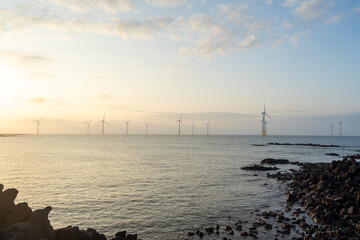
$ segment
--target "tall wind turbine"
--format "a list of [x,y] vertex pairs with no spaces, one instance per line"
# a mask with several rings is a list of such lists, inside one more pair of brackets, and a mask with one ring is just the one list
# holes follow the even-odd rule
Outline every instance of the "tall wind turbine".
[[89,121],[87,122],[84,123],[87,125],[87,135],[89,135],[89,133],[91,121]]
[[334,126],[333,124],[330,125],[331,129],[331,136],[333,136],[333,132]]
[[269,115],[267,114],[265,104],[264,105],[264,111],[262,113],[263,116],[261,121],[262,123],[262,136],[266,136],[267,135],[266,128],[266,124],[267,124],[266,120],[266,116],[271,119]]
[[208,123],[204,124],[207,126],[207,135],[209,135],[210,121],[209,119]]
[[126,135],[128,135],[129,123],[132,121],[130,120],[126,121],[122,121],[126,124]]
[[179,120],[176,120],[176,123],[177,121],[179,125],[178,130],[178,135],[181,135],[181,125],[184,126],[182,120],[182,113]]
[[104,135],[105,124],[109,125],[105,120],[105,114],[104,112],[103,118],[104,119],[100,121],[97,123],[102,123],[102,135]]
[[192,135],[194,135],[195,127],[195,120],[192,125]]
[[40,122],[43,118],[41,118],[37,120],[32,120],[36,122],[37,122],[37,136],[39,134]]
[[147,136],[148,134],[148,128],[149,124],[147,122],[143,123],[145,124],[145,129],[146,131],[145,132]]
[[342,136],[342,124],[343,124],[341,120],[339,123],[340,127],[339,132],[339,136]]

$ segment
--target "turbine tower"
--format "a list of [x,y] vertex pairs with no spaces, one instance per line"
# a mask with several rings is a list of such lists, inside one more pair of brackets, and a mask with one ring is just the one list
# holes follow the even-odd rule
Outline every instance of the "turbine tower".
[[210,121],[209,119],[208,123],[204,124],[207,126],[207,135],[209,135]]
[[122,121],[126,124],[126,135],[128,135],[129,125],[129,123],[132,121],[130,120],[126,121]]
[[331,136],[333,136],[333,132],[334,126],[333,124],[330,125],[331,129]]
[[339,132],[339,136],[342,136],[342,121],[339,122],[340,127]]
[[87,125],[87,135],[89,135],[89,133],[91,121],[89,121],[87,122],[84,123]]
[[145,130],[147,136],[148,134],[148,128],[149,124],[147,122],[143,123],[145,124],[145,128],[146,132]]
[[104,112],[103,118],[104,119],[100,121],[97,123],[102,123],[102,135],[104,135],[105,124],[109,125],[105,120],[105,114]]
[[178,135],[181,135],[181,125],[184,126],[182,120],[182,113],[179,120],[176,120],[176,123],[177,121],[179,125],[178,130]]
[[39,134],[40,122],[43,118],[41,118],[37,120],[32,120],[36,122],[37,122],[37,133],[36,131],[37,135]]
[[267,114],[265,104],[264,105],[264,111],[262,113],[263,116],[261,121],[262,123],[262,136],[266,136],[267,135],[266,128],[266,124],[269,122],[266,122],[266,116],[271,119],[269,115]]
[[192,125],[192,135],[194,135],[195,125],[195,120]]

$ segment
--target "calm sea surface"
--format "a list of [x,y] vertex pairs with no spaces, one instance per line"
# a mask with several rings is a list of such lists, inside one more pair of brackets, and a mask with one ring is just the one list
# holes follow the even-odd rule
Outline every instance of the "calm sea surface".
[[[193,231],[196,227],[211,226],[215,224],[227,224],[236,219],[256,219],[256,211],[282,209],[285,203],[285,189],[282,183],[264,177],[266,173],[257,173],[241,170],[240,167],[258,162],[267,157],[288,159],[292,161],[329,161],[340,158],[326,156],[325,153],[355,154],[355,150],[360,150],[360,137],[308,137],[276,136],[263,137],[251,136],[171,136],[63,135],[24,135],[26,136],[0,138],[0,182],[7,188],[15,187],[20,191],[16,202],[27,201],[33,210],[50,205],[54,208],[50,215],[50,220],[55,229],[75,224],[81,228],[91,227],[109,236],[120,230],[126,230],[131,233],[138,233],[142,239],[187,239],[186,232]],[[322,148],[295,146],[270,146],[256,147],[251,144],[264,144],[269,142],[333,144],[344,146],[340,148]],[[231,239],[240,239],[237,234]],[[203,239],[218,239],[213,236]]]

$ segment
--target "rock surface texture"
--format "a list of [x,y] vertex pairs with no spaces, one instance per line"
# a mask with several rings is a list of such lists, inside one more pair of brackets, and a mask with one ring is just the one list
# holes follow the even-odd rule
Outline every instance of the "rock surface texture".
[[[28,205],[27,203],[21,203],[15,204],[14,202],[17,196],[18,192],[17,190],[12,188],[3,191],[4,187],[1,183],[0,186],[0,240],[106,240],[105,235],[99,233],[95,230],[90,228],[86,230],[81,230],[77,227],[70,226],[63,228],[54,230],[50,223],[48,216],[52,209],[50,206],[43,209],[33,211]],[[115,234],[110,240],[137,240],[137,235],[126,234],[126,230]]]

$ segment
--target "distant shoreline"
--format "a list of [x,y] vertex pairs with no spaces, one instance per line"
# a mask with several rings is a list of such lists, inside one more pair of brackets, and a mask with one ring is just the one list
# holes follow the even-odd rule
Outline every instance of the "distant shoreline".
[[27,134],[0,134],[0,137],[13,137],[25,135]]

